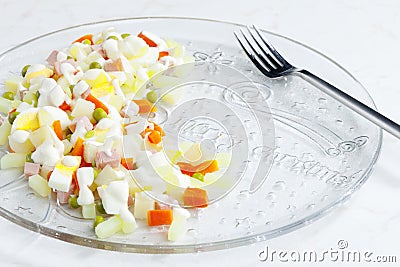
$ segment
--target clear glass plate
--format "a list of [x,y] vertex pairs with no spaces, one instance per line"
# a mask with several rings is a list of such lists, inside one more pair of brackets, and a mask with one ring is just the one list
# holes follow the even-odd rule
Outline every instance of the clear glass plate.
[[[345,200],[366,181],[378,157],[382,142],[382,134],[380,129],[312,86],[296,77],[274,80],[266,78],[250,63],[237,44],[233,32],[244,25],[201,19],[156,17],[152,18],[136,18],[98,22],[64,29],[35,38],[9,50],[0,55],[0,84],[9,76],[20,71],[21,67],[31,62],[42,62],[53,49],[65,47],[71,41],[84,34],[101,31],[112,26],[123,32],[138,32],[143,29],[180,42],[186,46],[187,52],[195,57],[196,61],[226,65],[240,71],[257,85],[258,94],[246,93],[246,84],[240,86],[244,100],[266,101],[273,114],[275,129],[275,148],[271,170],[265,183],[254,193],[249,192],[247,183],[240,183],[225,197],[205,209],[193,211],[187,236],[178,242],[169,242],[166,238],[167,227],[142,228],[130,235],[117,235],[105,240],[96,239],[92,227],[92,222],[78,218],[56,203],[53,199],[42,199],[29,190],[27,182],[18,170],[0,171],[0,215],[19,225],[48,236],[76,244],[110,250],[146,253],[182,253],[215,250],[239,246],[276,237],[306,225],[320,217]],[[322,54],[300,43],[274,33],[263,31],[268,38],[293,64],[309,69],[370,106],[374,106],[373,101],[360,83],[349,73],[336,63]]]

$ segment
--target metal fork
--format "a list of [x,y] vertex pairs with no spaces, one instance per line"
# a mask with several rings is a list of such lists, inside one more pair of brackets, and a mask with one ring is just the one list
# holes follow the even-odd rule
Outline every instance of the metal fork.
[[[250,59],[261,72],[268,77],[275,78],[291,75],[296,75],[302,78],[318,88],[322,91],[340,102],[367,119],[396,137],[400,139],[400,125],[391,120],[378,112],[327,82],[308,71],[304,69],[297,68],[284,59],[278,51],[261,35],[260,30],[253,25],[252,27],[247,26],[248,35],[240,28],[240,33],[234,32],[236,37],[244,51]],[[247,36],[250,35],[251,39]]]

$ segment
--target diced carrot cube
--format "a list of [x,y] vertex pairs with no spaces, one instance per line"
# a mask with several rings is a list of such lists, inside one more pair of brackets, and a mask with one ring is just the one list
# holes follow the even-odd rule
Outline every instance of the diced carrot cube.
[[149,226],[169,225],[171,224],[173,219],[173,215],[172,210],[149,210],[147,213],[147,221]]
[[121,158],[121,165],[122,165],[128,170],[134,170],[135,168],[135,163],[133,158]]
[[157,144],[159,144],[160,143],[162,139],[161,138],[161,134],[157,131],[153,130],[155,131],[153,131],[148,135],[148,139],[150,143]]
[[91,34],[87,34],[85,35],[84,35],[74,41],[73,43],[80,42],[80,43],[87,39],[88,40],[90,41],[93,46],[93,35]]
[[81,156],[82,158],[84,151],[84,139],[83,139],[79,137],[78,138],[78,139],[75,144],[70,154],[72,156]]
[[141,32],[138,35],[138,37],[143,39],[146,43],[148,46],[153,47],[157,47],[157,44],[152,40],[145,35]]
[[64,139],[63,138],[63,134],[60,120],[55,120],[57,121],[54,121],[52,125],[55,133],[60,140]]
[[158,60],[163,57],[166,56],[170,55],[169,54],[169,52],[167,51],[160,51],[159,54]]

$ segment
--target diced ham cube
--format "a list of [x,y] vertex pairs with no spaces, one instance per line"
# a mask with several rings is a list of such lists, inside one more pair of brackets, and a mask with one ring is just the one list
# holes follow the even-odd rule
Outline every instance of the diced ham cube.
[[98,52],[103,58],[106,58],[106,53],[104,49],[103,49],[101,45],[97,44],[95,44],[91,46],[93,50],[94,51]]
[[24,169],[24,174],[26,178],[28,178],[33,175],[38,174],[39,174],[40,170],[40,164],[28,162],[25,162]]
[[72,182],[71,184],[68,192],[63,192],[59,190],[57,190],[57,198],[60,204],[67,204],[70,196],[74,194],[76,187],[75,182]]
[[61,74],[62,76],[61,69],[60,71],[61,64],[67,63],[71,64],[74,68],[76,68],[76,64],[74,60],[72,59],[67,59],[69,60],[65,60],[61,62],[57,61],[54,64],[54,70],[56,74],[60,76]]
[[59,52],[57,50],[53,50],[47,59],[48,64],[53,66],[57,61],[57,56]]
[[107,165],[108,165],[113,168],[119,167],[120,161],[121,158],[119,153],[114,149],[111,152],[111,156],[107,155],[107,153],[103,151],[97,152],[96,155],[95,159],[96,165],[98,168],[102,169]]
[[124,71],[123,64],[122,65],[122,61],[120,58],[114,61],[110,60],[106,61],[104,65],[104,69],[106,72],[117,71]]
[[87,117],[83,116],[84,117],[78,117],[73,119],[72,123],[69,125],[69,129],[73,132],[75,132],[76,126],[79,121],[81,121],[82,122],[84,126],[86,131],[89,131],[93,129],[93,126],[89,119]]
[[130,207],[134,205],[134,199],[131,194],[130,196],[129,194],[128,198],[128,202],[127,200],[128,207]]

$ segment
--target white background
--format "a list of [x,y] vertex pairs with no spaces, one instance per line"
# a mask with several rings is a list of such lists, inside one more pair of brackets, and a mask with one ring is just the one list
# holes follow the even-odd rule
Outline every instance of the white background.
[[[379,110],[400,122],[400,88],[399,84],[400,62],[400,2],[395,0],[355,1],[347,0],[325,1],[252,0],[240,1],[225,0],[221,1],[211,0],[192,1],[176,0],[126,1],[72,1],[10,1],[1,0],[0,5],[0,51],[38,35],[61,28],[92,21],[115,18],[156,15],[201,17],[231,21],[246,24],[254,23],[260,27],[289,37],[309,45],[334,59],[352,73],[368,90],[376,102]],[[0,266],[154,266],[158,265],[179,266],[266,266],[268,262],[260,262],[257,258],[259,251],[268,245],[270,249],[322,251],[337,247],[337,241],[344,238],[352,250],[370,251],[377,255],[396,255],[400,263],[400,178],[399,169],[400,141],[385,133],[381,156],[370,179],[346,204],[336,209],[333,213],[306,227],[281,237],[262,243],[240,248],[207,253],[179,255],[150,255],[132,254],[104,251],[73,245],[33,233],[0,218]],[[294,266],[304,266],[297,262]],[[385,264],[390,267],[397,264]],[[337,262],[328,266],[336,266]]]

